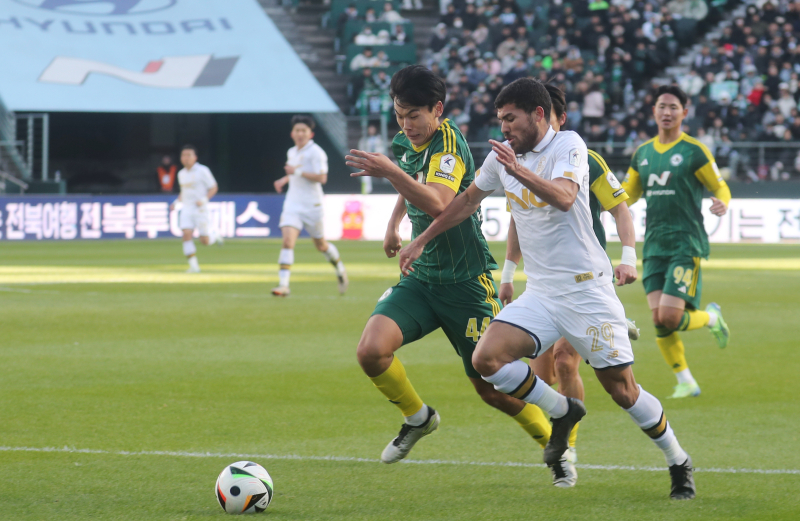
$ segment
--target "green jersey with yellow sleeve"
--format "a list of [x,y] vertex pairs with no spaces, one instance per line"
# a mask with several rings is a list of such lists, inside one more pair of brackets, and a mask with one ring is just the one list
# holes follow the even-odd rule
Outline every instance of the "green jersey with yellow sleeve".
[[613,173],[604,160],[598,153],[592,150],[588,150],[590,196],[589,198],[594,232],[604,250],[607,244],[605,231],[600,216],[602,211],[609,211],[624,201],[628,200],[628,196]]
[[623,186],[633,203],[643,195],[647,202],[645,235],[643,257],[665,257],[678,255],[707,258],[709,254],[708,236],[705,230],[701,208],[704,187],[727,204],[730,199],[730,193],[708,148],[697,140],[683,133],[679,139],[666,145],[660,143],[657,137],[642,144],[633,155]]
[[[400,168],[419,182],[425,184],[438,183],[452,189],[456,195],[464,191],[475,179],[474,161],[466,141],[458,128],[446,118],[436,130],[431,141],[419,147],[414,146],[401,130],[392,141],[392,150],[399,163]],[[426,247],[419,259],[412,264],[413,270],[410,274],[421,281],[436,284],[452,284],[474,279],[489,269],[499,269],[481,232],[482,217],[479,209],[460,224],[434,238]],[[424,232],[435,219],[406,200],[407,213],[412,224],[412,239]]]

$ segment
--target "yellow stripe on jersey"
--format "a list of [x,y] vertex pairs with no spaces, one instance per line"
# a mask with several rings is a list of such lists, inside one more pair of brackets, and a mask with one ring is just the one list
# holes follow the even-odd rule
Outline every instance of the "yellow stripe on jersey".
[[450,152],[436,153],[431,157],[429,165],[429,170],[426,177],[426,184],[435,183],[442,184],[450,188],[457,194],[466,171],[465,164],[462,158]]
[[609,172],[612,170],[608,166],[603,157],[593,150],[589,149],[587,153],[599,163],[604,172]]
[[693,257],[694,268],[691,282],[687,292],[688,296],[695,297],[700,274],[700,257]]
[[640,199],[643,193],[639,172],[632,167],[629,167],[627,174],[622,184],[622,189],[624,189],[629,198],[628,204],[631,205]]
[[487,295],[486,302],[490,304],[492,308],[493,316],[496,316],[500,311],[500,304],[493,297],[495,293],[495,289],[493,283],[488,278],[485,274],[481,274],[478,279],[481,284],[487,291]]

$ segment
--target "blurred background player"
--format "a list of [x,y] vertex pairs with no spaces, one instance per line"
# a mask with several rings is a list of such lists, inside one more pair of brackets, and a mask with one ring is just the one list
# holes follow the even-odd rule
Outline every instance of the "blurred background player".
[[702,285],[700,260],[709,256],[708,237],[704,227],[701,209],[704,186],[713,194],[710,212],[720,217],[726,213],[731,194],[708,147],[682,131],[682,123],[687,114],[687,96],[677,85],[661,86],[656,92],[653,112],[658,128],[658,136],[642,144],[634,154],[623,186],[634,204],[643,194],[647,203],[647,219],[643,255],[643,282],[656,331],[656,340],[665,360],[674,371],[678,382],[670,398],[681,398],[700,395],[700,388],[689,370],[682,341],[677,332],[709,327],[720,348],[726,347],[729,339],[729,329],[722,317],[720,307],[711,302],[704,311],[699,310]]
[[348,278],[337,248],[324,239],[323,208],[323,195],[322,185],[327,182],[328,166],[328,159],[325,151],[313,141],[315,124],[313,117],[298,115],[292,118],[291,138],[296,145],[287,151],[287,161],[284,167],[286,175],[275,181],[274,186],[278,193],[282,193],[284,187],[289,184],[279,223],[283,239],[282,248],[279,255],[279,285],[271,290],[274,296],[287,296],[291,293],[289,288],[291,267],[294,262],[294,245],[304,227],[311,237],[315,246],[335,268],[338,281],[339,294],[344,294],[348,284]]
[[[405,419],[398,435],[386,447],[380,457],[384,463],[393,463],[405,458],[417,441],[438,429],[440,414],[423,402],[412,385],[401,362],[394,354],[398,349],[441,328],[462,361],[466,375],[483,401],[512,417],[539,445],[545,447],[550,437],[550,426],[540,408],[500,392],[483,380],[472,365],[472,354],[479,339],[501,307],[490,270],[498,268],[481,231],[480,211],[476,211],[461,224],[434,240],[409,273],[380,298],[362,334],[357,350],[359,364],[378,390],[401,411]],[[386,179],[400,192],[387,229],[383,247],[387,257],[394,257],[401,248],[400,223],[406,212],[412,224],[412,236],[417,237],[475,178],[474,160],[464,137],[456,126],[442,116],[447,91],[443,80],[423,66],[415,65],[400,70],[392,77],[390,94],[401,130],[393,140],[392,149],[399,166],[383,155],[353,149],[347,158],[347,165],[360,170],[354,176],[368,175]]]
[[[186,273],[200,273],[193,236],[195,228],[199,231],[200,240],[203,245],[209,245],[217,240],[211,241],[209,237],[209,226],[208,201],[219,191],[216,181],[210,170],[205,166],[197,162],[197,156],[195,146],[186,144],[182,149],[180,159],[184,168],[178,172],[178,182],[180,186],[180,193],[178,200],[183,204],[179,212],[179,225],[183,233],[183,251],[188,260],[190,266]],[[169,209],[174,209],[174,202]]]
[[[635,233],[632,219],[626,203],[628,196],[602,157],[593,150],[588,150],[589,174],[589,203],[594,234],[605,251],[606,247],[606,234],[600,218],[601,211],[609,211],[616,221],[617,231],[622,243],[622,260],[615,271],[616,285],[632,284],[637,278],[635,244]],[[569,342],[563,337],[554,344],[553,348],[529,362],[533,371],[549,385],[558,382],[558,392],[568,397],[584,400],[584,387],[579,372],[579,365],[582,359]],[[513,300],[513,275],[522,256],[515,223],[512,216],[508,234],[506,259],[500,286],[500,299],[505,306]],[[579,423],[570,432],[569,445],[565,460],[562,464],[571,466],[566,471],[555,466],[551,467],[554,486],[566,487],[575,486],[577,476],[574,465],[577,461],[576,442]],[[556,133],[566,124],[566,104],[564,92],[552,84],[544,84],[551,101],[550,125]],[[628,331],[630,339],[638,339],[639,333],[634,324],[628,320]]]

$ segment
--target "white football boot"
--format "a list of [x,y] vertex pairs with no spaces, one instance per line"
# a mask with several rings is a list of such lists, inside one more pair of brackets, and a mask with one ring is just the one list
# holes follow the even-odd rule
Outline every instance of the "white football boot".
[[428,406],[428,418],[421,426],[414,426],[404,423],[400,430],[399,434],[389,443],[382,453],[381,458],[382,462],[389,464],[404,459],[416,443],[423,437],[432,433],[438,428],[440,421],[440,415],[432,408]]

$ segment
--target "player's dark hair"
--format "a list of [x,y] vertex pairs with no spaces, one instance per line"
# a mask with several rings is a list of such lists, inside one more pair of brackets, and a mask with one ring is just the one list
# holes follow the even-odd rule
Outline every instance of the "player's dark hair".
[[422,65],[411,65],[400,70],[393,75],[390,85],[390,97],[400,105],[412,107],[427,107],[431,109],[439,102],[445,103],[446,93],[446,85],[443,79]]
[[309,127],[313,131],[315,128],[315,123],[314,119],[310,116],[302,115],[296,115],[292,117],[291,126],[293,129],[295,125],[300,124],[304,124]]
[[195,146],[191,144],[186,144],[181,148],[181,152],[182,152],[186,150],[191,150],[195,152],[195,154],[197,154],[197,150]]
[[534,113],[537,107],[542,107],[545,117],[549,120],[550,111],[552,106],[549,93],[543,84],[538,80],[526,77],[518,79],[507,85],[502,89],[495,100],[495,109],[499,109],[511,103],[528,114]]
[[562,116],[566,113],[566,104],[565,95],[563,91],[553,83],[546,83],[544,86],[550,97],[552,109],[555,113],[557,118],[560,120]]
[[664,94],[670,94],[675,96],[680,102],[682,107],[686,108],[688,101],[688,96],[681,88],[676,85],[661,85],[655,92],[653,105],[656,105],[660,96]]

